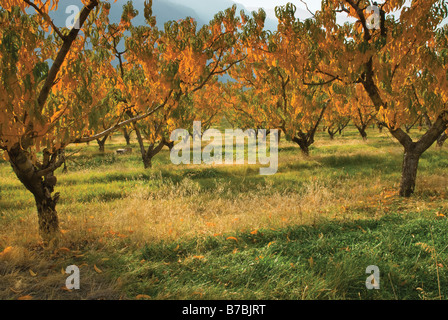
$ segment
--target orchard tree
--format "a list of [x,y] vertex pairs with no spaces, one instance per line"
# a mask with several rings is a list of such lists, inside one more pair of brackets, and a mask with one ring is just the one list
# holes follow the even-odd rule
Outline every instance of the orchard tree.
[[[104,23],[107,18],[110,7],[110,3],[93,0],[83,0],[83,7],[71,29],[56,27],[49,17],[50,11],[57,9],[58,1],[24,0],[9,0],[2,3],[0,9],[0,61],[1,65],[0,104],[0,148],[3,152],[3,156],[10,164],[15,174],[22,183],[34,196],[37,209],[40,233],[45,243],[58,237],[59,227],[56,205],[59,199],[59,192],[53,195],[56,182],[55,171],[65,162],[64,149],[68,144],[89,142],[101,138],[125,125],[144,118],[156,112],[161,106],[149,108],[134,119],[125,120],[95,135],[89,128],[89,116],[93,108],[101,104],[101,100],[109,93],[108,81],[115,73],[111,63],[111,55],[104,54],[101,58],[95,53],[95,47],[88,43],[88,35],[94,33],[97,28],[101,34],[100,24]],[[33,8],[37,14],[26,13]],[[106,85],[96,86],[102,80]]]
[[[306,44],[310,50],[293,59],[300,62],[294,64],[295,69],[303,71],[304,81],[325,84],[336,82],[345,86],[360,85],[376,112],[376,118],[404,148],[404,156],[401,182],[399,194],[407,198],[414,193],[419,159],[424,152],[441,136],[448,126],[448,113],[446,41],[446,27],[441,28],[440,24],[447,16],[448,9],[446,1],[438,0],[419,1],[389,0],[372,11],[368,0],[327,0],[322,2],[322,9],[316,12],[308,29],[309,38],[305,37],[298,29],[294,30],[297,41]],[[402,128],[407,124],[413,123],[418,116],[427,116],[432,124],[415,142]],[[336,15],[343,13],[357,22],[340,25],[336,22]],[[353,95],[352,104],[363,95]],[[294,28],[296,24],[292,18],[289,24]],[[391,14],[398,11],[398,18]]]
[[265,14],[261,9],[258,13],[253,12],[253,18],[244,16],[248,26],[243,34],[241,43],[247,52],[247,58],[229,74],[242,85],[242,89],[246,87],[257,91],[249,93],[264,103],[257,104],[259,111],[268,115],[268,125],[272,128],[279,128],[285,135],[286,139],[298,144],[304,155],[309,155],[309,148],[313,143],[318,128],[322,121],[330,99],[327,89],[322,83],[315,84],[305,82],[302,75],[302,66],[310,49],[307,42],[300,39],[309,37],[308,29],[310,22],[305,24],[294,18],[295,8],[291,5],[284,7],[276,7],[276,15],[279,22],[277,31],[272,33],[260,30],[259,26],[264,24]]
[[[0,99],[0,148],[5,151],[3,155],[10,163],[17,177],[34,196],[38,212],[40,233],[46,238],[58,232],[58,219],[55,208],[60,194],[52,195],[56,181],[53,173],[63,162],[63,147],[70,137],[77,134],[78,128],[75,117],[76,113],[85,113],[87,110],[78,110],[77,97],[84,90],[89,91],[88,84],[83,82],[78,75],[80,68],[87,68],[84,64],[87,57],[80,53],[85,43],[83,37],[79,35],[81,29],[61,30],[54,26],[48,15],[50,10],[55,10],[58,4],[58,0],[50,1],[13,0],[2,2],[0,12],[0,50],[1,72]],[[89,15],[99,4],[97,0],[85,1],[76,25],[83,27]],[[88,66],[91,72],[100,72],[101,66]],[[33,15],[25,13],[31,6],[38,13]],[[37,153],[44,147],[42,160],[37,160]],[[90,93],[87,99],[96,99]],[[51,27],[52,35],[46,33]]]
[[[164,103],[165,107],[158,113],[138,123],[133,123],[145,168],[150,168],[152,158],[166,145],[170,147],[173,142],[168,139],[169,131],[175,129],[175,124],[182,124],[182,109],[188,108],[188,99],[197,100],[207,86],[216,82],[218,76],[224,74],[244,58],[240,51],[233,48],[238,38],[238,30],[241,25],[239,18],[235,15],[236,6],[218,13],[211,22],[198,30],[196,21],[191,18],[167,22],[163,31],[154,26],[156,21],[148,5],[146,5],[145,18],[149,26],[130,27],[131,35],[126,38],[126,53],[120,63],[123,74],[120,82],[117,87],[121,92],[121,100],[129,106],[128,116],[132,117],[141,113],[147,105],[148,101]],[[145,147],[145,141],[149,141],[149,147]],[[197,111],[201,112],[201,108],[197,106]]]
[[[408,7],[406,1],[386,1],[380,8],[384,14],[376,28],[372,28],[373,14],[369,16],[367,12],[368,1],[328,1],[322,9],[323,16],[333,16],[337,10],[342,10],[359,21],[349,28],[338,28],[333,25],[333,18],[322,22],[328,35],[322,46],[328,45],[331,31],[339,37],[350,38],[354,40],[347,40],[343,54],[347,56],[349,69],[347,81],[354,81],[361,84],[378,112],[377,118],[390,132],[404,148],[404,156],[400,192],[401,196],[408,197],[414,193],[419,159],[424,152],[433,144],[448,127],[447,62],[442,51],[446,42],[446,31],[437,28],[447,15],[448,9],[445,1],[411,1]],[[415,142],[402,128],[406,124],[412,123],[415,119],[425,113],[431,120],[432,126]],[[330,50],[329,60],[331,73],[340,74],[342,60],[336,56],[334,51]],[[395,10],[401,10],[400,16],[396,19],[390,15],[385,19],[385,15]]]

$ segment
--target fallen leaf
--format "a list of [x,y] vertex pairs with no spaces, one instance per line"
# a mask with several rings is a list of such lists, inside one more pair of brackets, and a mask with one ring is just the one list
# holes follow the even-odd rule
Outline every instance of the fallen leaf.
[[137,301],[138,300],[145,299],[150,299],[152,298],[148,295],[140,294],[136,296]]
[[227,238],[227,240],[231,240],[238,241],[236,237],[233,237],[231,236]]
[[256,229],[251,232],[249,233],[253,235],[254,235],[258,233],[258,230]]
[[54,251],[54,255],[55,254],[62,252],[66,252],[66,253],[70,252],[70,249],[66,248],[67,247],[64,247],[57,249]]
[[94,263],[94,268],[97,273],[102,273],[102,269],[101,271]]
[[2,256],[8,253],[13,249],[11,248],[13,247],[10,246],[6,247],[1,253],[0,251],[0,256]]
[[312,257],[310,257],[308,261],[309,261],[309,264],[311,268],[314,266],[314,261]]
[[29,272],[32,277],[36,277],[38,275],[31,269],[29,269]]
[[19,300],[32,300],[33,299],[32,296],[28,295],[24,295],[26,296],[22,296],[17,299]]
[[9,289],[13,292],[17,294],[21,293],[23,291],[19,290],[16,290],[10,287]]

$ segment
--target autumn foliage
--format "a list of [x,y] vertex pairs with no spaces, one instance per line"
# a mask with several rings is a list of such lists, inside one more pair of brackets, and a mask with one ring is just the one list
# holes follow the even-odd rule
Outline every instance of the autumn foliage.
[[[58,232],[56,180],[55,172],[65,161],[65,148],[70,144],[101,140],[121,128],[132,128],[136,131],[144,166],[150,167],[152,158],[165,146],[173,146],[168,137],[172,130],[198,119],[210,127],[221,115],[240,128],[256,128],[279,129],[307,155],[319,127],[324,125],[330,134],[343,129],[351,120],[364,138],[367,125],[376,124],[387,129],[404,148],[404,159],[400,195],[408,197],[414,192],[419,158],[448,128],[448,27],[440,25],[448,12],[447,4],[443,0],[413,1],[408,5],[403,0],[391,0],[380,6],[381,23],[379,28],[369,28],[368,1],[339,0],[323,1],[321,9],[304,21],[297,19],[295,6],[291,4],[275,8],[279,27],[273,32],[264,30],[265,12],[261,10],[249,16],[242,12],[238,15],[235,6],[217,14],[212,21],[200,28],[192,18],[168,22],[163,29],[157,28],[151,1],[145,1],[145,25],[135,26],[132,20],[139,14],[130,2],[124,6],[120,23],[110,23],[108,15],[112,4],[108,1],[86,0],[78,18],[79,29],[57,28],[48,14],[58,8],[58,0],[4,0],[0,8],[0,148],[19,179],[35,198],[41,234],[50,240]],[[404,128],[424,118],[428,129],[414,142]],[[353,20],[342,25],[336,22],[338,15],[345,15]],[[218,77],[228,75],[233,79],[225,84]],[[391,14],[399,11],[399,18]]]

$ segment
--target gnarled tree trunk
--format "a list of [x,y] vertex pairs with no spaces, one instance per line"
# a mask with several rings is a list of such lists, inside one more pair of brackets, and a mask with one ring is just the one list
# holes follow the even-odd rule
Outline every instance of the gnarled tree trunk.
[[404,146],[404,153],[401,182],[400,187],[400,196],[409,197],[414,193],[419,159],[424,152],[434,144],[443,132],[447,129],[448,125],[446,118],[446,112],[442,112],[438,117],[436,121],[432,124],[430,128],[418,141],[414,142],[408,134],[401,129],[390,130],[391,134]]
[[132,132],[128,132],[128,131],[125,127],[123,130],[124,137],[126,141],[126,145],[127,143],[128,147],[131,143],[131,138],[130,133]]
[[56,205],[59,199],[59,192],[52,196],[57,180],[53,172],[64,163],[63,151],[51,155],[47,150],[44,150],[44,158],[43,163],[34,164],[31,160],[29,153],[17,145],[8,151],[9,161],[15,174],[26,188],[33,194],[35,201],[38,213],[39,232],[43,240],[47,243],[57,238],[59,234],[59,223],[56,209]]
[[152,167],[152,158],[159,153],[162,149],[167,143],[166,139],[162,139],[156,147],[153,143],[151,143],[147,150],[144,145],[144,141],[139,129],[138,128],[134,122],[134,129],[136,133],[138,142],[140,147],[140,150],[145,170],[146,169],[148,169]]
[[99,148],[99,152],[104,153],[105,151],[105,145],[106,141],[109,136],[110,135],[107,135],[102,138],[96,140],[98,144]]

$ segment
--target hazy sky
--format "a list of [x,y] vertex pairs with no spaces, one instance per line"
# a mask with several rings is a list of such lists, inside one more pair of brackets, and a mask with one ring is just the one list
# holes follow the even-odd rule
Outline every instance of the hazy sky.
[[[274,8],[280,5],[284,5],[289,2],[293,3],[294,4],[299,8],[301,8],[305,9],[305,7],[303,3],[298,0],[243,0],[233,0],[246,6],[247,7],[253,7]],[[309,8],[314,11],[315,10],[319,8],[320,8],[321,1],[319,0],[306,0],[305,2],[307,3]]]

